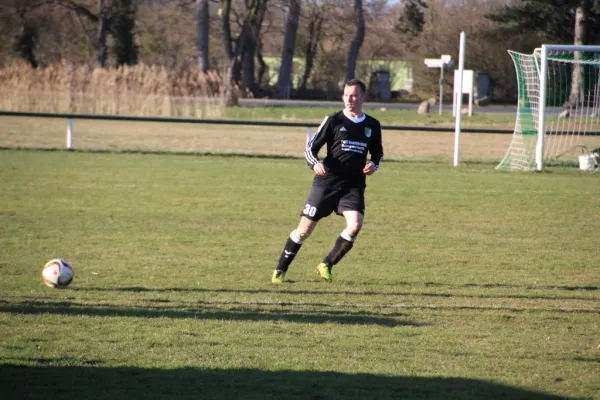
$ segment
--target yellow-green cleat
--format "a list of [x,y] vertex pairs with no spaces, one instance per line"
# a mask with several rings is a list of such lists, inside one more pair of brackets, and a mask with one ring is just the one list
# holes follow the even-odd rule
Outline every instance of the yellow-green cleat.
[[272,279],[272,283],[283,283],[285,280],[285,272],[281,271],[280,271],[276,269],[276,270],[273,271]]
[[331,271],[331,266],[330,266],[325,263],[320,263],[317,267],[316,271],[320,276],[323,279],[331,283],[333,279]]

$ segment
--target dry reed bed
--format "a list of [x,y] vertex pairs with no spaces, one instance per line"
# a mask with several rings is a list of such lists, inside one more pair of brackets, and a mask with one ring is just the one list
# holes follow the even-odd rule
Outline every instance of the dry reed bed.
[[124,115],[205,118],[218,118],[225,114],[220,104],[220,77],[213,73],[204,74],[194,69],[170,69],[160,66],[137,65],[103,69],[63,62],[57,64],[35,69],[25,64],[14,64],[0,69],[0,109],[12,111]]

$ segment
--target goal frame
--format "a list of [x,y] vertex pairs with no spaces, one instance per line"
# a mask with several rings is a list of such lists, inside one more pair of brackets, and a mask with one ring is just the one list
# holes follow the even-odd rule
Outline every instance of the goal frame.
[[600,52],[600,46],[594,45],[566,45],[545,44],[541,45],[540,60],[539,84],[540,86],[539,97],[538,124],[535,162],[537,171],[543,171],[544,167],[544,140],[546,131],[545,126],[546,103],[547,99],[548,52],[554,50],[560,51],[585,52]]

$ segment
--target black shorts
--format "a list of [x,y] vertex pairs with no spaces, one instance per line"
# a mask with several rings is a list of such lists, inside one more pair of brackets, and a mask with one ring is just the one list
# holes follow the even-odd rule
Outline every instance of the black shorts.
[[348,188],[331,186],[317,185],[313,184],[300,215],[314,221],[317,221],[329,215],[335,211],[339,216],[345,211],[356,211],[364,215],[365,211],[365,197],[364,199],[365,188]]

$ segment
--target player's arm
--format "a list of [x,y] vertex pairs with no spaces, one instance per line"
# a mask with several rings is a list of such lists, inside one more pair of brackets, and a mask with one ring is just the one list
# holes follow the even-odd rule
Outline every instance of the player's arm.
[[379,169],[379,165],[383,158],[383,150],[382,139],[381,126],[378,124],[374,130],[372,139],[369,145],[369,153],[371,154],[371,158],[363,170],[364,174],[371,175]]
[[332,116],[326,116],[323,121],[312,138],[307,144],[305,152],[305,158],[309,167],[315,171],[319,175],[326,175],[326,169],[322,162],[318,159],[318,154],[320,150],[327,141],[328,133],[331,129]]

